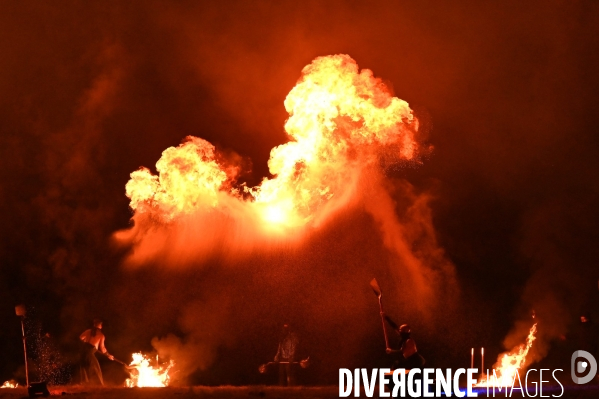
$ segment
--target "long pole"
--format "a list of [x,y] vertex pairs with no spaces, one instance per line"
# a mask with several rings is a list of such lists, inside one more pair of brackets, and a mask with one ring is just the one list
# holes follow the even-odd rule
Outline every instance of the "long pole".
[[26,376],[26,382],[28,388],[29,386],[28,365],[26,346],[26,337],[24,327],[24,319],[22,316],[21,318],[22,332],[22,336],[24,351],[25,366]]
[[481,350],[481,374],[483,373],[484,367],[484,347],[482,347]]
[[382,299],[382,295],[379,295],[378,298],[379,302],[380,312],[382,324],[384,335],[386,347],[386,349],[390,347],[387,333],[383,313]]
[[385,323],[385,319],[383,310],[382,299],[382,291],[379,286],[377,280],[376,282],[376,278],[373,278],[370,283],[370,285],[378,299],[381,319],[383,330],[385,340],[386,350],[390,349],[389,344]]

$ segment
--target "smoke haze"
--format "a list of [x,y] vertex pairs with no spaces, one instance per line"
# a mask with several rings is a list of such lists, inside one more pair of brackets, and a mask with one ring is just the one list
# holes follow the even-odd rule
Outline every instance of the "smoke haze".
[[[471,347],[486,346],[489,358],[524,341],[533,309],[539,322],[539,338],[531,350],[539,360],[556,352],[559,335],[571,335],[580,312],[597,308],[596,244],[598,151],[596,114],[599,11],[594,3],[485,3],[452,5],[340,2],[267,3],[229,2],[226,7],[214,3],[120,2],[86,3],[73,1],[59,4],[34,2],[2,3],[0,47],[0,205],[2,211],[0,285],[1,320],[0,349],[6,356],[0,367],[0,380],[10,379],[22,360],[18,323],[13,306],[22,302],[34,307],[45,328],[66,354],[94,316],[104,317],[108,350],[123,359],[136,350],[156,351],[178,358],[181,383],[264,383],[256,367],[274,357],[280,325],[287,320],[299,331],[302,353],[315,361],[303,376],[308,383],[331,383],[338,367],[379,367],[387,362],[377,305],[367,282],[375,276],[382,285],[387,313],[396,321],[411,323],[420,349],[431,365],[464,365]],[[238,180],[253,188],[270,175],[268,161],[272,149],[287,142],[285,99],[305,67],[316,57],[344,53],[382,79],[397,97],[408,102],[422,125],[434,123],[416,141],[435,147],[417,163],[386,162],[384,155],[355,182],[358,194],[316,228],[302,231],[297,241],[277,241],[267,249],[244,248],[240,257],[210,241],[203,257],[183,253],[175,259],[150,254],[131,265],[131,247],[116,246],[111,234],[136,228],[125,192],[130,173],[144,166],[152,170],[165,149],[178,146],[188,135],[208,141],[236,169]],[[214,236],[230,230],[225,221],[202,220]],[[192,222],[184,222],[188,238],[208,234]],[[103,364],[115,384],[122,376],[113,364]],[[156,241],[163,244],[165,231],[156,231]],[[148,249],[160,250],[149,240]]]

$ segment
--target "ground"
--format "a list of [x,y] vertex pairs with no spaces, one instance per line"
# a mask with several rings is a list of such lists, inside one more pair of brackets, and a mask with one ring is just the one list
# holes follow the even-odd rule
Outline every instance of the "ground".
[[[293,399],[297,398],[308,399],[326,399],[339,397],[339,390],[337,386],[283,388],[268,386],[243,386],[237,387],[231,386],[209,387],[204,386],[171,388],[129,388],[113,387],[101,388],[74,386],[59,386],[50,388],[51,395],[72,395],[77,398],[120,399],[148,399],[171,398],[179,399],[192,398],[252,398]],[[599,384],[580,386],[565,386],[565,392],[560,398],[569,399],[599,398]],[[26,390],[22,388],[0,390],[0,399],[20,399],[27,396]],[[544,392],[544,397],[552,397],[552,395],[559,395],[561,391]],[[519,398],[523,396],[515,393],[511,397]],[[495,397],[507,397],[503,394],[497,393]],[[362,391],[361,398],[366,397]],[[487,397],[480,393],[479,397]],[[350,398],[354,397],[353,392]]]

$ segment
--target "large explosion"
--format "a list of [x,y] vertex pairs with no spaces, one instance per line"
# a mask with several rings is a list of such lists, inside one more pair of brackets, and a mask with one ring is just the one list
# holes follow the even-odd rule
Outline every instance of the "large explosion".
[[[368,69],[359,70],[357,63],[347,55],[318,57],[303,69],[300,79],[284,101],[289,116],[284,127],[291,141],[272,149],[268,164],[271,176],[252,188],[237,180],[242,167],[239,156],[225,155],[204,139],[188,136],[180,146],[166,149],[156,165],[157,176],[144,167],[132,173],[125,189],[134,213],[134,227],[116,234],[117,240],[131,245],[130,264],[139,264],[160,259],[169,264],[197,263],[216,255],[229,257],[278,245],[291,245],[298,242],[305,233],[320,226],[338,211],[360,201],[380,226],[385,244],[399,255],[417,291],[428,298],[435,279],[441,278],[446,287],[453,270],[436,244],[426,195],[412,195],[412,203],[401,223],[397,220],[394,201],[382,172],[381,164],[417,162],[420,152],[431,150],[417,141],[419,124],[407,102],[393,96],[390,89]],[[429,268],[434,269],[434,275],[426,275]],[[412,188],[406,186],[402,191],[410,192]]]
[[413,160],[419,148],[414,136],[418,129],[418,123],[407,103],[391,95],[386,86],[367,69],[359,71],[357,63],[345,54],[318,58],[304,69],[300,80],[286,98],[285,107],[290,116],[284,127],[292,141],[274,148],[268,164],[273,178],[266,178],[257,187],[245,187],[236,181],[239,166],[229,162],[209,143],[199,138],[189,137],[179,147],[166,149],[156,165],[158,176],[154,175],[145,167],[133,173],[125,189],[136,214],[166,222],[175,222],[183,216],[205,215],[211,212],[236,216],[237,222],[250,223],[260,234],[316,223],[330,210],[347,202],[363,172],[376,163],[381,150],[395,146],[397,159]]
[[[130,265],[155,264],[187,266],[199,266],[213,259],[235,261],[253,255],[298,249],[349,209],[367,211],[381,235],[381,243],[390,253],[379,255],[380,262],[388,265],[393,277],[402,281],[402,295],[410,295],[415,299],[405,317],[417,315],[423,321],[440,318],[432,307],[443,304],[448,315],[449,300],[456,290],[453,267],[437,244],[427,193],[418,193],[411,184],[402,179],[389,180],[385,175],[386,168],[419,163],[421,155],[431,150],[423,141],[418,119],[405,101],[393,96],[391,89],[368,69],[359,69],[357,63],[347,55],[318,57],[302,70],[301,77],[284,102],[289,117],[284,125],[290,141],[272,149],[268,163],[271,175],[252,188],[241,180],[246,163],[240,155],[223,152],[201,138],[188,136],[180,146],[166,149],[156,164],[157,175],[144,167],[132,173],[126,188],[133,214],[133,227],[116,233],[116,239],[131,248],[126,262]],[[368,235],[356,227],[352,235]],[[349,310],[343,310],[343,317],[349,317]]]

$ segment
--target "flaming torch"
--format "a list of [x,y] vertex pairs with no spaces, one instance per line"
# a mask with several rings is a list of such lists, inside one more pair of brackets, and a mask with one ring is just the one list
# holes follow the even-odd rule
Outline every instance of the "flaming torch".
[[24,324],[24,320],[26,313],[26,309],[24,305],[17,305],[15,308],[16,315],[20,317],[21,318],[22,334],[22,339],[24,351],[25,366],[26,380],[26,385],[29,386],[29,382],[28,365],[27,357],[26,338]]
[[31,383],[29,382],[28,365],[27,355],[26,338],[24,323],[24,321],[26,314],[26,309],[25,305],[17,305],[15,308],[16,315],[21,318],[22,334],[22,339],[24,351],[25,368],[26,376],[26,383],[28,391],[30,398],[39,394],[45,396],[49,396],[49,393],[46,382],[35,382]]

